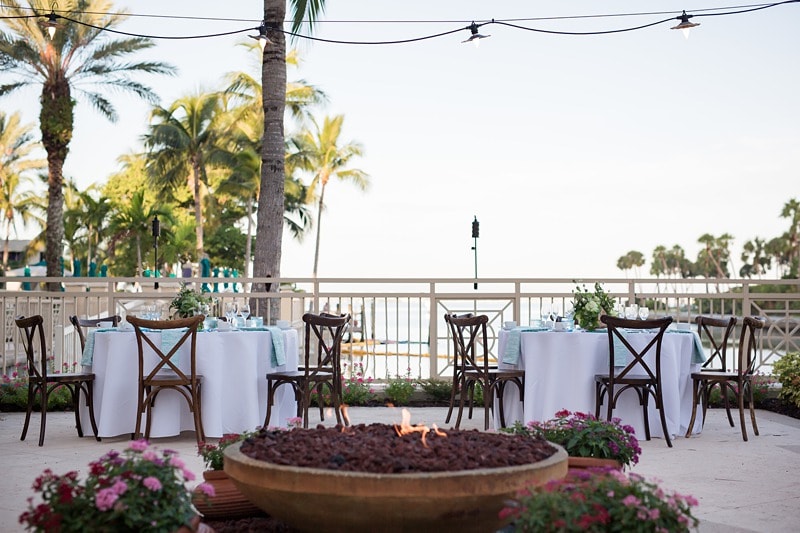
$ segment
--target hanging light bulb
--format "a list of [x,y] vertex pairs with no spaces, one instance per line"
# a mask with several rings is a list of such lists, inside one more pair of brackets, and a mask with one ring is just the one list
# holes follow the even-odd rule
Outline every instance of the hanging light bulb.
[[46,29],[51,40],[55,37],[55,32],[60,26],[57,21],[58,15],[55,14],[55,8],[57,7],[57,3],[54,3],[51,8],[51,12],[48,16],[48,20],[43,23],[43,25]]
[[257,40],[262,52],[268,44],[275,44],[267,37],[267,28],[265,21],[261,23],[259,29],[259,36],[249,35],[250,38]]
[[688,39],[690,30],[692,28],[701,25],[698,23],[693,23],[688,20],[694,16],[692,15],[687,15],[684,9],[681,16],[675,19],[680,20],[679,24],[670,29],[677,29],[681,30],[685,38]]
[[467,39],[461,42],[463,43],[474,42],[475,46],[478,47],[480,40],[486,38],[490,37],[490,35],[481,35],[478,31],[479,26],[473,21],[469,28],[471,32],[471,36]]

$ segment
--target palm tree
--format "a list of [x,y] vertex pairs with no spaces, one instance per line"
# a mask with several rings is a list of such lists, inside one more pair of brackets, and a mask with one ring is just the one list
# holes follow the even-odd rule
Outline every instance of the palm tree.
[[317,276],[321,228],[321,218],[324,205],[324,198],[326,186],[331,178],[337,178],[343,181],[350,181],[363,191],[369,186],[368,175],[360,169],[350,169],[346,168],[353,158],[362,155],[362,146],[356,142],[350,142],[341,146],[339,140],[344,118],[343,114],[333,117],[325,117],[322,128],[314,121],[315,131],[305,130],[296,139],[298,150],[291,158],[299,160],[302,167],[315,173],[308,189],[308,198],[317,198],[316,237],[313,276]]
[[[255,248],[254,277],[280,277],[281,249],[283,225],[283,211],[285,176],[284,112],[286,101],[286,40],[281,26],[286,14],[286,0],[264,0],[264,20],[267,24],[267,36],[272,43],[264,48],[262,59],[262,104],[264,111],[264,124],[260,188],[257,215],[257,239]],[[292,32],[297,33],[305,28],[311,31],[320,14],[324,11],[325,0],[288,0],[292,10]],[[278,291],[277,283],[271,285],[269,290]],[[255,290],[266,290],[262,285]]]
[[144,137],[144,143],[149,152],[147,170],[151,183],[163,193],[169,195],[187,183],[193,197],[194,207],[197,257],[202,257],[204,250],[203,212],[202,203],[208,187],[207,165],[218,163],[231,163],[232,155],[225,150],[225,132],[220,123],[222,112],[220,95],[216,93],[201,93],[177,99],[169,108],[156,107],[152,110],[150,130]]
[[23,173],[43,169],[46,164],[44,160],[33,158],[32,153],[36,146],[32,139],[32,125],[21,125],[21,117],[19,113],[14,113],[10,117],[0,111],[0,211],[5,234],[2,265],[4,270],[8,268],[9,240],[12,232],[17,233],[16,219],[21,220],[23,226],[34,220],[39,220],[36,211],[43,206],[37,194],[25,188],[32,185],[32,180]]
[[[6,0],[2,14],[12,17],[3,20],[12,32],[0,34],[0,61],[4,66],[4,84],[0,86],[0,97],[28,85],[41,84],[40,128],[48,162],[48,195],[45,256],[48,276],[60,276],[59,262],[64,231],[63,220],[63,166],[68,153],[74,125],[74,107],[73,90],[83,97],[97,110],[112,121],[116,120],[116,111],[108,98],[101,92],[86,89],[94,84],[99,89],[110,89],[130,92],[151,103],[158,99],[149,87],[131,78],[132,74],[173,74],[174,68],[164,63],[151,61],[134,62],[127,59],[131,54],[154,46],[151,40],[138,37],[118,37],[104,30],[116,28],[128,17],[122,13],[110,13],[107,0],[62,0],[60,13],[68,12],[68,19],[76,21],[63,24],[51,40],[40,24],[41,17],[31,17],[31,13],[46,13],[43,2],[28,0],[29,9],[24,8],[15,0]],[[16,79],[11,80],[9,74],[17,74]],[[54,291],[59,288],[57,284],[51,284]]]
[[136,274],[140,275],[142,271],[143,260],[142,251],[142,238],[149,236],[151,220],[157,215],[166,222],[172,224],[173,220],[168,206],[145,206],[144,193],[143,189],[134,192],[129,203],[117,206],[110,216],[109,229],[111,236],[111,243],[109,247],[109,254],[113,255],[115,247],[121,242],[133,238],[135,245],[137,270]]
[[97,187],[92,186],[85,191],[78,191],[75,186],[76,197],[73,206],[65,211],[65,221],[74,217],[83,233],[86,245],[86,264],[90,265],[96,258],[97,249],[101,243],[108,216],[112,208],[108,198],[101,194],[96,197]]
[[791,199],[783,206],[780,217],[790,219],[790,227],[786,234],[788,241],[787,243],[789,260],[789,278],[797,278],[800,270],[800,203],[795,199]]

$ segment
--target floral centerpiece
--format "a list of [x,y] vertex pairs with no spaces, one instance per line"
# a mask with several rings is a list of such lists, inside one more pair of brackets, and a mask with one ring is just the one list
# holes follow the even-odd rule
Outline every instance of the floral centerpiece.
[[512,520],[514,531],[557,532],[574,531],[602,532],[611,531],[649,532],[654,531],[687,532],[697,527],[699,521],[692,515],[691,508],[699,503],[692,496],[664,491],[654,483],[634,473],[625,474],[614,470],[606,470],[602,472],[583,472],[562,479],[551,481],[524,494],[501,511],[501,517]]
[[609,421],[597,419],[594,415],[579,412],[573,413],[567,410],[563,410],[556,413],[554,418],[543,422],[533,421],[524,426],[519,422],[503,430],[511,433],[545,437],[546,440],[562,445],[570,457],[589,457],[616,460],[624,469],[637,463],[642,450],[631,426],[621,424],[620,418],[613,418]]
[[175,314],[180,318],[188,318],[194,316],[196,313],[201,311],[202,306],[211,304],[211,297],[203,293],[199,293],[185,284],[181,284],[179,292],[171,302],[169,308],[175,310]]
[[615,306],[614,301],[609,294],[604,291],[600,283],[595,283],[594,292],[590,292],[585,286],[576,286],[574,293],[573,310],[573,316],[576,323],[582,328],[590,331],[600,327],[599,319],[601,312],[607,314],[611,314]]
[[[124,452],[110,451],[98,460],[91,463],[85,481],[79,481],[78,472],[72,471],[60,477],[47,468],[34,482],[33,490],[41,495],[42,503],[34,503],[34,497],[28,499],[28,510],[21,515],[19,520],[28,530],[39,531],[82,532],[87,531],[104,532],[145,531],[170,533],[190,524],[197,514],[192,504],[192,492],[186,488],[185,482],[196,479],[173,450],[159,451],[144,440],[132,441]],[[201,483],[198,489],[213,497],[213,488]]]

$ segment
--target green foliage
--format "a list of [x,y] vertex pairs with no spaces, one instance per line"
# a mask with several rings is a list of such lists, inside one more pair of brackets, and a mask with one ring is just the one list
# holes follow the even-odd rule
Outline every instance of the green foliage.
[[198,444],[198,455],[202,457],[206,468],[209,470],[222,470],[224,465],[224,450],[229,446],[233,444],[238,443],[255,434],[255,432],[246,432],[239,434],[224,434],[220,439],[217,444],[204,443]]
[[501,430],[513,434],[522,434],[540,437],[563,446],[570,456],[579,457],[590,457],[616,460],[624,466],[632,466],[638,462],[641,449],[631,426],[623,425],[617,417],[609,421],[597,419],[594,415],[577,412],[573,413],[567,410],[563,410],[556,413],[554,418],[543,422],[531,421],[525,427],[518,421],[512,427]]
[[[28,387],[27,372],[24,364],[18,363],[15,370],[9,375],[4,374],[0,380],[0,411],[11,412],[25,411],[27,407]],[[74,408],[70,391],[66,387],[62,386],[54,390],[48,397],[48,411],[66,411]],[[40,395],[34,398],[34,411],[41,411]],[[65,366],[64,371],[68,371]]]
[[773,370],[774,374],[781,383],[782,387],[780,394],[781,398],[800,407],[800,351],[786,354],[777,361],[773,366]]
[[421,380],[416,381],[419,386],[432,400],[437,402],[444,401],[448,401],[452,392],[452,381],[433,378]]
[[179,317],[186,318],[194,316],[195,312],[200,311],[202,305],[210,305],[212,300],[210,296],[196,291],[185,284],[181,284],[181,288],[179,292],[171,302],[169,308],[175,310]]
[[577,325],[586,330],[594,330],[598,325],[598,321],[600,313],[612,314],[615,306],[613,299],[605,292],[600,283],[595,283],[594,292],[589,292],[585,285],[581,286],[576,286],[574,293],[573,310],[574,308],[574,319]]
[[363,368],[363,364],[357,362],[353,367],[348,377],[343,376],[348,374],[346,363],[344,370],[342,380],[342,385],[343,403],[349,406],[362,406],[367,405],[376,398],[372,385],[373,379],[370,377],[364,379]]
[[[753,391],[754,404],[757,406],[765,399],[770,387],[776,380],[771,376],[758,373],[753,376],[751,383]],[[708,402],[710,407],[723,407],[724,403],[722,395],[722,391],[719,386],[715,386],[709,393],[709,398]],[[736,385],[732,384],[733,390],[726,388],[725,391],[729,401],[729,405],[736,406]],[[745,394],[745,405],[749,407],[749,397]]]
[[406,375],[401,377],[402,376],[389,377],[385,390],[385,395],[387,400],[396,405],[408,405],[409,402],[415,390],[414,382],[410,376],[410,369],[408,369]]
[[634,473],[625,474],[615,470],[602,471],[582,471],[571,473],[566,478],[551,481],[544,485],[532,489],[500,512],[500,516],[512,520],[513,531],[540,532],[605,532],[609,531],[644,532],[662,531],[677,532],[687,532],[697,527],[699,521],[691,514],[691,508],[699,503],[693,497],[665,491],[656,484]]
[[204,243],[205,250],[208,254],[211,261],[212,265],[226,266],[243,272],[245,264],[244,258],[246,243],[246,235],[234,226],[229,226],[225,227],[221,227],[212,233],[210,232]]

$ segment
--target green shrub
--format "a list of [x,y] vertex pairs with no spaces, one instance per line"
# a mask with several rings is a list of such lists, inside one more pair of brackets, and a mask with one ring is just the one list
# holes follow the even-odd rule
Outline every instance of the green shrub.
[[[752,381],[754,404],[759,405],[766,397],[771,385],[776,381],[774,377],[760,373],[753,375]],[[720,387],[716,385],[711,391],[709,397],[709,407],[723,407],[724,405]],[[726,391],[730,405],[737,405],[735,394],[727,388]],[[748,398],[749,397],[745,396],[745,405],[749,405]],[[734,390],[736,390],[736,385],[733,384]]]
[[343,373],[342,382],[343,403],[350,406],[360,406],[367,405],[376,398],[372,385],[373,379],[370,377],[364,379],[363,368],[363,364],[357,363],[352,367],[349,377],[344,377],[348,372],[346,363]]
[[385,395],[387,400],[396,405],[408,405],[409,402],[415,390],[414,382],[410,376],[410,369],[404,376],[389,377],[385,390]]
[[443,401],[449,401],[452,391],[452,381],[433,378],[419,380],[417,383],[422,390],[434,401],[438,402]]
[[773,365],[773,372],[782,386],[780,394],[781,398],[800,407],[800,353],[796,352],[786,354]]
[[[25,411],[27,408],[28,386],[27,376],[24,376],[14,371],[10,376],[4,374],[0,382],[0,411],[10,412]],[[48,411],[64,411],[73,409],[72,401],[72,397],[68,389],[62,386],[57,389],[48,396]],[[41,411],[41,405],[38,394],[34,401],[34,410]]]

